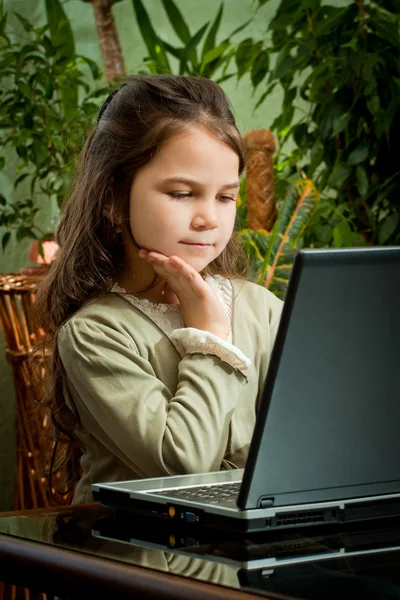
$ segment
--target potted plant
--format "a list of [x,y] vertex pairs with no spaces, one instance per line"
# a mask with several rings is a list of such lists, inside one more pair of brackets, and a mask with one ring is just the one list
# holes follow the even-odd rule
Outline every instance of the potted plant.
[[[94,120],[98,110],[97,96],[106,94],[105,88],[93,90],[94,84],[100,80],[101,74],[96,64],[92,61],[75,53],[72,31],[65,20],[61,20],[58,27],[47,24],[42,27],[35,27],[20,15],[16,15],[24,31],[23,41],[15,41],[8,31],[8,16],[1,1],[0,6],[0,80],[1,84],[0,103],[0,168],[4,168],[14,151],[17,159],[13,196],[8,198],[0,193],[0,224],[5,230],[1,240],[3,251],[7,246],[13,233],[19,241],[25,238],[35,239],[36,256],[47,257],[44,247],[53,237],[57,215],[72,177],[73,159],[82,144],[85,133]],[[53,208],[53,228],[42,224],[46,222],[43,216],[50,203]],[[31,258],[35,253],[33,248]]]
[[[394,1],[353,0],[343,3],[315,0],[306,3],[293,0],[281,0],[274,17],[267,25],[268,34],[263,40],[248,38],[240,44],[235,56],[239,76],[264,62],[264,68],[253,81],[254,88],[260,90],[256,107],[268,99],[277,85],[284,94],[279,117],[270,125],[280,142],[280,156],[277,160],[277,174],[280,181],[303,174],[314,180],[321,194],[321,203],[305,233],[305,244],[317,247],[400,244],[400,206],[399,199],[400,173],[396,149],[400,122],[399,54],[400,50],[400,16]],[[259,7],[270,0],[258,0]]]

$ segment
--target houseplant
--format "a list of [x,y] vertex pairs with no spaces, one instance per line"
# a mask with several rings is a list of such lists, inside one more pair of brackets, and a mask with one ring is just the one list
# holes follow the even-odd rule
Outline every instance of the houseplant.
[[17,163],[14,185],[15,193],[9,199],[0,193],[0,224],[5,230],[2,239],[3,251],[14,232],[18,241],[28,237],[39,241],[39,249],[44,241],[53,237],[54,231],[43,223],[44,206],[51,202],[56,213],[60,208],[72,176],[73,159],[82,143],[85,133],[95,119],[98,109],[97,95],[104,96],[107,90],[94,88],[102,76],[96,64],[87,58],[76,55],[71,31],[63,18],[56,27],[48,23],[41,27],[35,27],[20,15],[16,15],[23,29],[24,35],[16,41],[9,30],[8,15],[1,1],[0,6],[0,80],[1,84],[0,105],[0,168],[4,167],[15,151]]
[[190,31],[189,23],[185,20],[178,7],[173,0],[162,0],[162,4],[173,29],[180,40],[181,45],[175,47],[158,35],[151,21],[143,0],[132,0],[138,26],[149,54],[145,61],[145,65],[151,73],[173,73],[183,75],[195,75],[208,77],[220,83],[234,76],[229,70],[235,50],[234,36],[247,27],[249,20],[234,30],[225,39],[218,41],[219,30],[223,16],[224,6],[222,2],[213,20],[207,21],[194,33]]
[[[281,150],[276,159],[278,180],[286,180],[299,172],[314,180],[322,195],[321,204],[305,234],[305,244],[316,246],[346,246],[372,244],[398,244],[400,240],[400,170],[397,155],[397,146],[400,123],[400,16],[396,0],[351,0],[339,6],[316,0],[281,0],[275,16],[266,26],[266,41],[248,38],[241,43],[235,56],[239,75],[263,61],[270,66],[253,83],[259,94],[257,105],[262,105],[276,86],[282,88],[282,111],[271,127],[279,139]],[[257,0],[261,7],[270,0]]]

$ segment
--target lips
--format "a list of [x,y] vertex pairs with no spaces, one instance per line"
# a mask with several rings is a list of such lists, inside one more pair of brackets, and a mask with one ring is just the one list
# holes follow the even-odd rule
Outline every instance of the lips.
[[205,243],[189,241],[183,241],[179,243],[187,245],[198,246],[209,247],[215,245],[211,243]]

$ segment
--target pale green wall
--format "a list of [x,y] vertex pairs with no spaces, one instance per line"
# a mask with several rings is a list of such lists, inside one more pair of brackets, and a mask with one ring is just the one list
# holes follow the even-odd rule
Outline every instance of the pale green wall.
[[[11,508],[13,484],[14,446],[14,422],[15,418],[14,395],[10,369],[5,360],[2,339],[0,341],[0,510]],[[231,100],[239,127],[243,133],[253,128],[268,127],[277,115],[280,103],[279,92],[267,103],[254,112],[253,107],[255,103],[249,78],[245,76],[238,85],[232,80],[225,83],[224,88]],[[225,10],[220,32],[220,41],[234,29],[253,16],[254,20],[247,29],[239,34],[239,39],[250,37],[262,39],[269,19],[276,9],[279,0],[272,0],[260,10],[256,11],[257,0],[225,0]],[[126,0],[115,5],[113,9],[124,55],[128,73],[134,73],[141,64],[141,60],[147,53],[138,30],[131,1]],[[76,37],[77,53],[88,56],[101,64],[101,58],[96,33],[92,6],[81,0],[67,0],[64,5]],[[181,11],[188,22],[193,33],[204,23],[214,18],[220,4],[214,0],[175,0]],[[44,0],[5,0],[5,6],[7,10],[21,13],[34,24],[42,24],[44,20]],[[162,37],[172,43],[178,42],[162,7],[161,0],[143,0],[157,31]],[[27,264],[28,244],[19,244],[12,242],[4,255],[0,252],[0,272],[16,272],[22,266]],[[11,190],[12,168],[8,170],[0,179],[1,189],[7,196]],[[3,233],[0,227],[0,240]]]

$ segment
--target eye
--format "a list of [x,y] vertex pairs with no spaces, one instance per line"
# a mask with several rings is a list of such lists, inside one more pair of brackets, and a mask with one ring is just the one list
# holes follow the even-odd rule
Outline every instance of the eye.
[[223,196],[219,196],[219,200],[224,203],[228,203],[230,201],[236,202],[236,196],[232,196],[222,195]]
[[176,199],[183,199],[187,198],[191,196],[191,193],[170,192],[169,192],[168,195],[173,198]]

